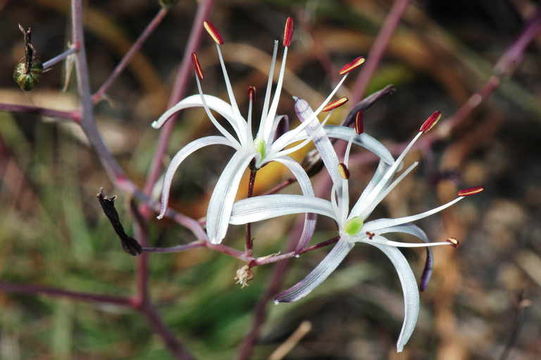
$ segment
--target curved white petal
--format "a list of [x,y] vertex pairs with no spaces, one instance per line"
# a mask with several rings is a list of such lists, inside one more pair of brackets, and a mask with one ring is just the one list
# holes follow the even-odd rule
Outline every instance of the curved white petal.
[[270,143],[272,142],[271,134],[281,94],[285,71],[288,51],[288,47],[285,47],[283,52],[282,61],[277,82],[271,105],[265,118],[262,118],[259,129],[258,134],[258,138],[263,139],[265,142]]
[[394,188],[412,171],[416,168],[419,162],[414,162],[405,170],[390,184],[382,189],[378,194],[370,203],[366,201],[361,203],[360,200],[357,202],[352,210],[352,213],[363,218],[368,218],[374,209]]
[[371,179],[364,189],[362,193],[357,200],[351,211],[352,214],[358,214],[363,206],[367,204],[367,200],[373,190],[378,183],[382,178],[390,166],[380,159],[378,166],[376,170]]
[[238,225],[260,221],[286,215],[305,213],[311,213],[323,215],[334,219],[335,215],[331,204],[329,201],[318,198],[298,195],[280,194],[266,195],[251,197],[237,201],[234,205],[230,220],[230,224]]
[[419,132],[410,142],[394,162],[387,170],[381,179],[376,185],[367,198],[367,203],[372,203],[374,200],[387,185],[398,169],[401,165],[403,160],[410,150],[421,136],[422,136],[423,132]]
[[339,161],[333,146],[324,129],[314,115],[314,113],[310,106],[304,99],[299,98],[295,98],[295,111],[300,121],[304,123],[309,122],[306,126],[305,131],[311,137],[315,147],[316,147],[326,168],[335,184],[340,184],[342,180],[338,170]]
[[291,302],[296,301],[307,295],[329,277],[329,276],[340,264],[351,250],[353,246],[353,244],[345,238],[341,238],[329,253],[305,278],[290,288],[282,292],[276,296],[275,301],[276,303],[283,302]]
[[[171,116],[177,112],[189,108],[200,107],[204,108],[205,104],[210,109],[217,112],[229,122],[241,140],[245,135],[246,129],[247,127],[246,122],[241,116],[236,116],[232,106],[221,99],[211,95],[206,95],[196,94],[187,97],[180,101],[165,112],[157,120],[152,123],[153,128],[157,129],[164,125]],[[220,130],[221,125],[218,124],[217,128],[222,132],[226,129]]]
[[390,165],[394,163],[394,158],[386,147],[380,142],[371,136],[365,133],[360,134],[356,134],[355,130],[349,127],[328,125],[323,128],[330,138],[337,138],[348,142],[352,136],[353,138],[353,144],[363,147],[371,152]]
[[[430,243],[429,239],[425,232],[419,227],[413,224],[406,224],[386,228],[384,228],[376,232],[377,235],[382,235],[388,233],[404,233],[412,235],[416,237],[422,241],[426,243]],[[426,249],[426,260],[422,275],[421,274],[420,284],[419,286],[421,291],[425,290],[430,280],[432,273],[434,261],[432,250],[428,246]]]
[[212,145],[225,145],[235,147],[229,140],[221,136],[209,136],[194,140],[186,145],[176,153],[166,171],[163,182],[162,189],[162,200],[160,213],[157,218],[159,219],[163,218],[167,209],[170,189],[174,175],[177,169],[186,158],[194,152],[204,147]]
[[228,74],[223,57],[220,46],[219,44],[215,44],[217,51],[225,83],[226,84],[226,88],[232,109],[235,115],[241,117],[240,111],[236,101],[230,80]]
[[463,199],[465,197],[459,197],[451,201],[438,207],[425,212],[414,215],[398,218],[393,219],[385,218],[374,220],[366,223],[363,229],[367,231],[373,232],[385,228],[392,227],[416,221],[420,219],[424,218],[441,211],[453,205]]
[[211,196],[207,211],[207,220],[206,227],[210,242],[214,244],[221,243],[226,234],[233,206],[240,182],[244,173],[250,162],[254,158],[254,154],[240,152],[236,152],[227,165],[220,176]]
[[171,184],[173,181],[173,177],[178,168],[186,158],[196,151],[206,146],[215,145],[225,145],[235,147],[230,141],[222,136],[209,136],[197,139],[191,142],[186,145],[176,153],[168,167],[164,177],[162,188],[162,204],[158,218],[159,219],[163,218],[167,209],[167,205],[169,201],[169,193],[171,189]]
[[[290,170],[297,180],[302,191],[303,195],[312,197],[315,195],[309,178],[305,171],[300,164],[287,157],[274,159],[276,161],[282,163]],[[317,218],[315,214],[306,213],[305,217],[303,230],[298,243],[296,249],[300,250],[304,248],[312,238],[315,228]]]
[[404,255],[397,248],[371,243],[371,245],[376,247],[379,249],[389,258],[396,270],[400,280],[404,297],[404,319],[400,334],[397,343],[397,351],[401,352],[411,336],[415,328],[418,317],[420,304],[419,293],[414,275]]
[[[272,90],[272,86],[274,75],[276,61],[277,57],[278,45],[278,40],[274,40],[273,53],[268,75],[267,86],[264,99],[264,103],[261,116],[260,123],[262,123],[267,116],[270,103],[270,99]],[[261,125],[260,127],[257,131],[261,130]]]

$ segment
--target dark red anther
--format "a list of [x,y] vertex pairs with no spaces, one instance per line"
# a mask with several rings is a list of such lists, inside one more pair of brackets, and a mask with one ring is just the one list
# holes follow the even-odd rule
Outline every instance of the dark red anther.
[[344,75],[350,72],[360,66],[365,62],[365,58],[361,56],[356,58],[351,62],[347,64],[346,64],[340,69],[339,73],[340,75]]
[[431,130],[437,123],[441,118],[443,114],[439,111],[435,111],[427,118],[421,126],[419,130],[421,132],[425,133]]
[[248,89],[248,95],[249,101],[253,102],[255,99],[256,90],[255,86],[249,86]]
[[347,97],[343,97],[339,99],[332,102],[325,106],[322,110],[322,112],[327,112],[335,109],[341,106],[347,102],[348,100],[348,98]]
[[484,187],[478,186],[477,187],[473,187],[465,189],[459,190],[457,196],[462,197],[464,197],[474,195],[484,191]]
[[354,127],[356,134],[360,135],[361,134],[364,132],[364,116],[362,111],[358,111],[355,116],[355,120]]
[[219,45],[223,44],[223,39],[221,35],[216,28],[212,23],[208,21],[204,21],[203,25],[205,29],[214,41]]
[[289,47],[291,43],[294,31],[294,25],[293,18],[289,17],[288,17],[285,24],[283,38],[283,46],[285,47]]
[[200,80],[203,80],[204,76],[203,75],[202,69],[200,64],[196,53],[194,51],[192,54],[192,62],[194,69],[195,72],[197,76]]

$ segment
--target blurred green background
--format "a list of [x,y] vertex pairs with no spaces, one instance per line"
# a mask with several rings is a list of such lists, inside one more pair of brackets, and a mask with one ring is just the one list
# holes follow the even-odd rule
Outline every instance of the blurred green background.
[[[541,238],[541,164],[538,157],[541,140],[540,37],[536,38],[513,77],[505,80],[495,94],[470,116],[465,125],[434,145],[430,152],[412,154],[412,159],[423,158],[421,168],[394,192],[376,212],[376,216],[398,216],[422,211],[440,204],[454,188],[484,184],[486,192],[420,224],[433,240],[456,235],[463,244],[459,249],[437,249],[434,279],[421,297],[421,318],[404,354],[396,355],[394,345],[401,327],[403,307],[401,290],[393,269],[381,254],[367,247],[356,247],[340,269],[310,296],[295,304],[272,306],[252,359],[265,359],[306,319],[313,328],[288,355],[287,359],[491,359],[501,356],[517,325],[520,329],[510,359],[538,359],[541,354]],[[0,281],[21,284],[41,284],[65,289],[127,296],[134,291],[134,259],[120,250],[119,243],[94,196],[100,187],[119,195],[117,206],[130,234],[132,230],[127,198],[113,188],[77,126],[42,119],[34,115],[0,112]],[[367,94],[393,83],[398,92],[382,100],[366,113],[366,131],[390,145],[409,139],[424,118],[436,109],[450,115],[489,79],[494,64],[520,32],[538,2],[525,0],[422,1],[410,4],[369,87]],[[273,40],[280,38],[286,16],[296,18],[296,33],[287,66],[296,76],[287,76],[280,111],[294,118],[291,95],[303,97],[315,104],[332,89],[337,68],[357,55],[366,55],[393,1],[370,0],[250,1],[217,1],[210,17],[227,41],[224,50],[238,98],[246,107],[246,87],[253,84],[262,89]],[[257,268],[250,286],[242,289],[234,283],[235,272],[242,264],[229,257],[200,248],[179,254],[151,255],[151,291],[163,319],[199,359],[234,359],[239,344],[250,327],[252,310],[267,286],[274,265]],[[0,293],[0,359],[172,359],[142,316],[129,309],[34,296]],[[159,136],[149,125],[165,108],[177,65],[181,59],[197,5],[193,0],[182,0],[169,13],[132,64],[108,91],[109,99],[96,107],[99,128],[107,144],[135,182],[142,186]],[[0,101],[72,110],[78,102],[73,84],[61,93],[65,76],[62,65],[45,74],[35,92],[22,93],[11,80],[12,70],[23,54],[23,40],[16,24],[33,27],[33,43],[43,61],[61,53],[69,38],[69,3],[64,0],[0,0]],[[87,46],[93,91],[98,88],[159,8],[158,1],[144,0],[88,1]],[[204,214],[208,197],[225,159],[221,148],[210,148],[189,159],[175,182],[171,205],[196,219]],[[255,225],[255,253],[263,255],[281,251],[294,218],[290,217]],[[169,155],[195,137],[215,132],[202,111],[183,112],[170,142]],[[198,55],[205,70],[205,91],[223,97],[225,91],[212,44],[205,35]],[[170,221],[150,222],[152,245],[167,246],[192,241],[192,235]],[[323,249],[294,261],[286,281],[288,286],[306,275],[329,250]],[[359,194],[373,170],[373,164],[350,170],[359,181],[352,191]],[[259,193],[286,176],[275,169],[257,180]],[[417,275],[423,269],[424,251],[405,251]],[[332,237],[333,224],[322,219],[314,242]],[[243,230],[234,227],[227,239],[228,245],[243,248]],[[532,303],[517,316],[517,298],[521,294]],[[355,80],[351,76],[341,94],[347,95]],[[256,110],[262,105],[260,90]],[[340,122],[343,112],[333,117]]]

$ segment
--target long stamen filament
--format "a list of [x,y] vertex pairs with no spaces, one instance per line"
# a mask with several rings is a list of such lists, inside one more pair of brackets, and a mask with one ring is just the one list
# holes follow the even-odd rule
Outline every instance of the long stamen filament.
[[359,213],[359,216],[366,217],[370,216],[369,215],[374,209],[393,189],[412,171],[418,166],[419,162],[414,162],[395,179],[391,184],[378,194],[378,195],[371,203],[367,203],[363,211]]
[[[213,124],[222,135],[228,139],[231,143],[235,145],[235,147],[240,148],[241,146],[239,142],[222,126],[214,116],[208,106],[205,99],[202,89],[201,83],[198,76],[196,76],[196,80],[197,86],[205,112]],[[237,131],[237,135],[241,136],[240,135]]]
[[267,117],[271,94],[275,68],[277,57],[278,46],[278,42],[276,39],[274,42],[273,53],[271,63],[269,70],[267,85],[264,101],[261,118],[260,123]]

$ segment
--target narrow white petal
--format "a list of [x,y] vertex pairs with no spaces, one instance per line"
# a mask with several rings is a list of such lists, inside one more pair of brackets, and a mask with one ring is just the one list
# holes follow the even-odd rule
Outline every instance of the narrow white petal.
[[[297,180],[304,196],[314,196],[314,192],[309,178],[305,171],[300,164],[290,158],[284,157],[275,159],[275,161],[282,163],[290,170]],[[314,232],[317,218],[314,214],[309,213],[305,215],[303,230],[297,245],[297,250],[303,249],[308,244],[312,237]]]
[[[272,89],[272,85],[274,77],[275,66],[277,57],[278,45],[278,41],[275,39],[274,43],[272,59],[270,67],[268,76],[267,85],[261,117],[260,125],[267,116],[270,100]],[[261,131],[261,125],[259,129]]]
[[226,145],[234,147],[227,139],[221,136],[209,136],[194,140],[186,145],[176,153],[166,171],[163,182],[162,189],[162,195],[161,210],[158,219],[162,219],[165,214],[168,204],[169,195],[172,182],[174,175],[177,169],[186,158],[194,152],[204,147],[212,145]]
[[361,242],[373,245],[374,244],[396,247],[409,248],[421,248],[421,247],[425,248],[439,246],[451,246],[450,242],[440,242],[418,243],[413,243],[393,241],[385,239],[380,239],[380,237],[374,237],[372,240],[366,237],[362,237],[364,238],[359,238],[357,242]]
[[413,146],[423,133],[419,132],[410,142],[389,169],[387,170],[385,174],[375,187],[368,197],[367,200],[368,202],[372,202],[386,186],[398,169],[407,154]]
[[[227,138],[233,138],[226,129],[222,126],[220,124],[216,118],[215,118],[207,104],[205,97],[203,96],[203,92],[201,83],[198,77],[196,75],[196,81],[197,87],[201,97],[201,101],[204,109],[207,115],[215,127]],[[237,121],[231,124],[238,137],[240,144],[246,143],[247,141],[245,133],[246,133],[247,126],[242,118],[241,114],[234,114],[234,117]]]
[[366,186],[353,208],[352,207],[351,213],[354,214],[359,212],[359,208],[363,206],[363,204],[367,203],[367,199],[370,195],[372,191],[378,183],[382,178],[387,170],[390,166],[380,159],[378,166],[374,174],[369,182]]
[[215,44],[217,51],[224,79],[226,86],[227,91],[230,101],[234,114],[240,117],[241,116],[239,108],[236,101],[232,87],[225,64],[221,50],[220,46],[219,44]]
[[416,168],[419,162],[414,162],[404,171],[388,186],[381,191],[370,203],[368,202],[361,203],[357,206],[354,207],[355,214],[363,218],[368,218],[374,209],[394,188],[412,171]]
[[[378,235],[382,235],[388,233],[403,233],[415,236],[422,241],[428,244],[430,241],[427,235],[421,228],[416,225],[410,223],[381,229],[375,232]],[[424,268],[420,279],[420,283],[419,287],[422,292],[426,289],[431,278],[433,267],[434,262],[434,258],[433,253],[430,247],[426,247],[426,259]]]
[[397,343],[397,351],[402,352],[405,345],[407,343],[413,332],[418,318],[420,303],[419,294],[415,277],[404,255],[397,248],[370,243],[379,249],[389,258],[396,270],[400,280],[404,297],[404,319],[400,334]]
[[338,171],[339,161],[333,146],[324,129],[318,121],[314,121],[316,118],[313,111],[308,103],[304,100],[299,98],[295,98],[295,111],[300,121],[306,124],[305,132],[312,138],[314,145],[317,149],[326,168],[335,184],[340,184],[342,179]]
[[275,297],[275,302],[292,302],[300,299],[307,295],[329,277],[329,276],[340,264],[351,250],[353,246],[351,242],[344,238],[341,238],[329,253],[305,278],[292,287],[282,292]]
[[353,136],[353,143],[368,150],[383,160],[390,165],[394,163],[394,158],[386,147],[380,142],[371,136],[365,133],[360,134],[356,134],[354,129],[350,128],[351,127],[327,125],[324,129],[327,134],[330,138],[335,138],[347,141]]
[[389,233],[403,233],[411,235],[416,237],[426,243],[431,242],[426,234],[421,228],[416,225],[412,224],[405,224],[391,227],[384,228],[377,231],[376,232],[377,235],[381,235]]
[[226,234],[233,206],[240,182],[245,170],[255,155],[250,153],[237,152],[231,159],[220,176],[211,196],[208,207],[207,214],[207,233],[211,242],[216,244],[222,241]]
[[285,71],[288,51],[288,47],[285,47],[284,49],[281,66],[272,102],[266,117],[262,119],[259,130],[258,137],[264,140],[268,143],[271,143],[273,139],[270,137],[278,106],[281,94]]
[[[234,116],[233,111],[230,105],[224,101],[214,96],[197,94],[185,98],[176,104],[161,115],[160,118],[152,123],[152,127],[157,129],[164,125],[171,116],[177,112],[189,108],[200,107],[205,108],[205,104],[209,109],[217,112],[227,120],[230,123],[234,130],[240,133],[239,126],[239,120]],[[218,124],[217,129],[223,134],[224,130],[228,134],[227,138],[233,138],[222,126]],[[213,123],[216,126],[217,121],[212,114],[208,117]]]
[[425,212],[414,215],[398,218],[392,219],[384,218],[371,221],[365,224],[364,230],[372,232],[385,228],[392,227],[416,221],[423,218],[427,217],[441,211],[453,205],[463,199],[465,197],[459,197],[451,201],[438,207]]
[[297,195],[281,194],[266,195],[247,198],[237,201],[234,205],[230,220],[230,224],[238,225],[260,221],[286,215],[305,213],[313,213],[323,215],[334,219],[334,212],[329,201],[320,198]]

